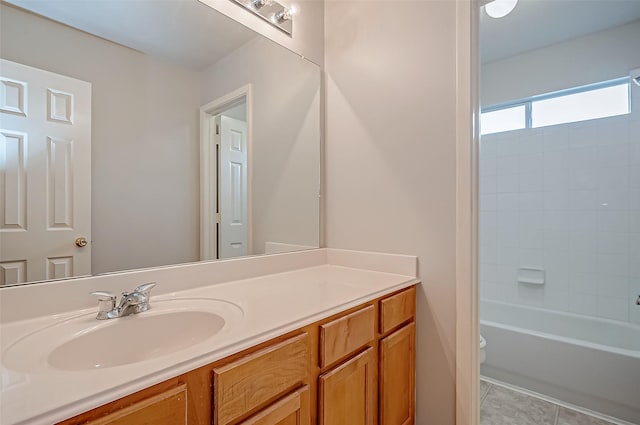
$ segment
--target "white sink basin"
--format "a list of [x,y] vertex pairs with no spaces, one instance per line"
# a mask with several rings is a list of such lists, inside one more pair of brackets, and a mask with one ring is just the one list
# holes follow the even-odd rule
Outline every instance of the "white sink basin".
[[229,328],[242,314],[241,308],[232,303],[211,299],[173,299],[164,301],[152,300],[150,311],[115,319],[97,320],[94,312],[58,322],[29,334],[9,346],[3,354],[3,362],[8,368],[24,372],[35,372],[48,369],[71,370],[83,370],[121,366],[166,356],[208,341]]

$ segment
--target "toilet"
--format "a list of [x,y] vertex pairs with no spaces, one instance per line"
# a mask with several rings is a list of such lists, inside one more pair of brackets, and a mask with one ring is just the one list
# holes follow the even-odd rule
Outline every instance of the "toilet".
[[484,362],[486,359],[486,345],[487,345],[486,341],[482,335],[480,335],[480,364],[484,363]]

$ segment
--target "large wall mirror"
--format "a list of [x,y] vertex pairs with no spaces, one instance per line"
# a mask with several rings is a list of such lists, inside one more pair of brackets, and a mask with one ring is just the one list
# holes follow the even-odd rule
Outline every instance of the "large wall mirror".
[[0,285],[10,285],[223,258],[315,248],[319,246],[320,132],[320,71],[318,66],[195,0],[141,1],[130,0],[110,1],[14,0],[0,3]]

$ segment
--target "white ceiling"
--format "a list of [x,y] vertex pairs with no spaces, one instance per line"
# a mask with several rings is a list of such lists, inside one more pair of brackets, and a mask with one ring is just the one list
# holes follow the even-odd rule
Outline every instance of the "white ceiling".
[[258,34],[196,0],[25,0],[7,0],[8,2],[35,13],[103,38],[148,54],[168,60],[198,72],[223,57]]
[[[5,0],[10,3],[68,25],[148,54],[169,60],[196,71],[202,70],[257,35],[254,32],[196,0]],[[640,19],[640,0],[520,0],[513,12],[503,18],[495,19],[482,12],[480,34],[482,63],[486,63]]]
[[490,17],[482,10],[481,15],[480,37],[481,43],[481,57],[483,63],[489,62],[518,54],[526,51],[543,47],[584,35],[621,25],[640,19],[640,0],[519,0],[515,9],[504,18],[496,19]]

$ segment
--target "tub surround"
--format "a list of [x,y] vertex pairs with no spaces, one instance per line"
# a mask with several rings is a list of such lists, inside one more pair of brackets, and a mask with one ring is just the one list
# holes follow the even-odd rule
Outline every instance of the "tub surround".
[[138,284],[148,281],[157,281],[151,302],[177,298],[215,298],[238,305],[243,311],[242,317],[215,337],[181,351],[146,361],[117,367],[74,372],[49,369],[32,374],[10,370],[2,363],[2,391],[0,395],[0,422],[7,425],[24,423],[47,424],[68,418],[170,378],[223,358],[319,320],[387,294],[416,284],[417,257],[327,249],[317,250],[170,267],[21,287],[3,288],[0,292],[0,306],[2,310],[0,333],[3,352],[16,340],[53,322],[79,315],[93,315],[98,310],[95,301],[87,293],[94,290],[130,290]]

